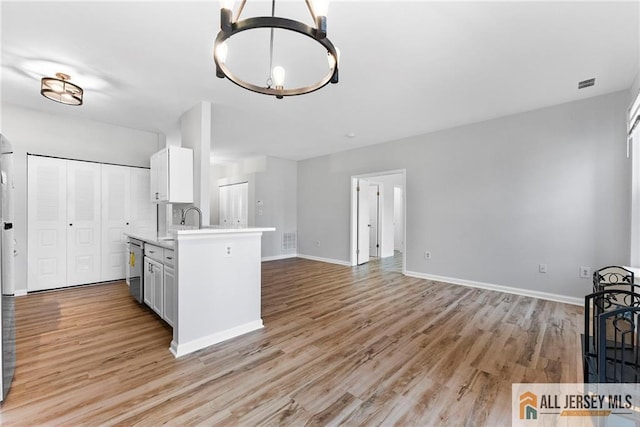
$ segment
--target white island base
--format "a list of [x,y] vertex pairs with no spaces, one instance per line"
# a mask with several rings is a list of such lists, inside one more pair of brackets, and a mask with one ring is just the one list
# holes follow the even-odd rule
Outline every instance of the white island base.
[[261,317],[261,237],[263,232],[276,230],[274,228],[245,228],[241,229],[220,229],[180,230],[175,232],[177,312],[170,349],[176,358],[243,334],[262,328],[263,324]]

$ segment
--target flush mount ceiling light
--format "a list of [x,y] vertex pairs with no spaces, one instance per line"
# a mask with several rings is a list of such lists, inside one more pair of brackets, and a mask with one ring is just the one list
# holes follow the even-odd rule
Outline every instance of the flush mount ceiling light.
[[83,101],[83,89],[69,81],[70,76],[62,73],[56,73],[56,77],[45,77],[41,79],[41,89],[40,93],[45,97],[51,100],[68,105],[82,105]]
[[[271,3],[271,16],[261,17],[255,17],[239,20],[247,0],[242,0],[233,19],[233,6],[234,0],[221,0],[221,30],[216,37],[214,45],[214,57],[217,77],[228,79],[239,86],[251,91],[272,96],[281,99],[285,96],[301,95],[315,91],[330,83],[338,83],[338,75],[339,53],[337,49],[327,37],[327,18],[328,0],[305,0],[308,9],[315,24],[315,28],[298,21],[275,16],[275,0]],[[316,82],[308,85],[297,87],[286,87],[285,82],[285,69],[281,66],[273,66],[274,46],[274,29],[282,29],[306,36],[316,41],[326,50],[328,63],[328,71],[326,75]],[[270,29],[269,66],[264,87],[241,79],[228,68],[226,64],[228,49],[226,41],[233,36],[244,31],[263,28]]]

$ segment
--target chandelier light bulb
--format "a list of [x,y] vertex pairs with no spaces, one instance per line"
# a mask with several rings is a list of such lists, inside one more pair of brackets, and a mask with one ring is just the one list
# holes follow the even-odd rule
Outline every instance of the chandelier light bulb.
[[221,63],[225,63],[227,58],[228,52],[228,46],[226,42],[224,42],[219,44],[216,48],[216,55],[218,59]]
[[221,0],[221,9],[233,10],[234,2],[234,0]]
[[329,0],[313,0],[312,5],[313,3],[313,9],[317,16],[321,16],[326,17],[328,12]]
[[276,87],[277,88],[281,88],[284,86],[285,74],[285,70],[284,68],[280,66],[275,66],[277,67],[274,67],[272,72],[274,83]]

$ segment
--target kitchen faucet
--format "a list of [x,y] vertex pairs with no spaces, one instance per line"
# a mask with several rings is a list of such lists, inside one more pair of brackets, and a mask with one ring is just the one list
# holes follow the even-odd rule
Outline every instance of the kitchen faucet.
[[181,225],[185,225],[186,217],[187,213],[192,210],[196,211],[198,215],[198,229],[202,229],[202,215],[201,211],[198,207],[194,206],[192,206],[186,209],[181,209],[181,219],[180,223]]

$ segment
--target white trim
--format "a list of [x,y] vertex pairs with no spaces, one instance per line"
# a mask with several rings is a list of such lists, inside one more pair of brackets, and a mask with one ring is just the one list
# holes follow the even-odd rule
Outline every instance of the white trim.
[[511,287],[481,282],[428,274],[410,271],[404,273],[408,276],[458,285],[495,291],[519,295],[552,301],[580,306],[584,306],[584,299],[562,295],[525,289]]
[[15,290],[14,292],[14,296],[16,297],[27,296],[27,290],[25,289],[21,289],[23,290]]
[[273,256],[266,257],[262,257],[261,260],[263,262],[286,259],[299,257],[297,253],[292,253],[288,254],[284,254]]
[[169,351],[177,358],[194,352],[207,347],[250,332],[263,328],[263,323],[261,319],[219,332],[178,345],[172,339]]
[[350,262],[339,260],[333,259],[314,256],[301,254],[297,254],[297,257],[300,258],[316,261],[334,264],[340,265],[348,267],[352,267],[351,266]]

